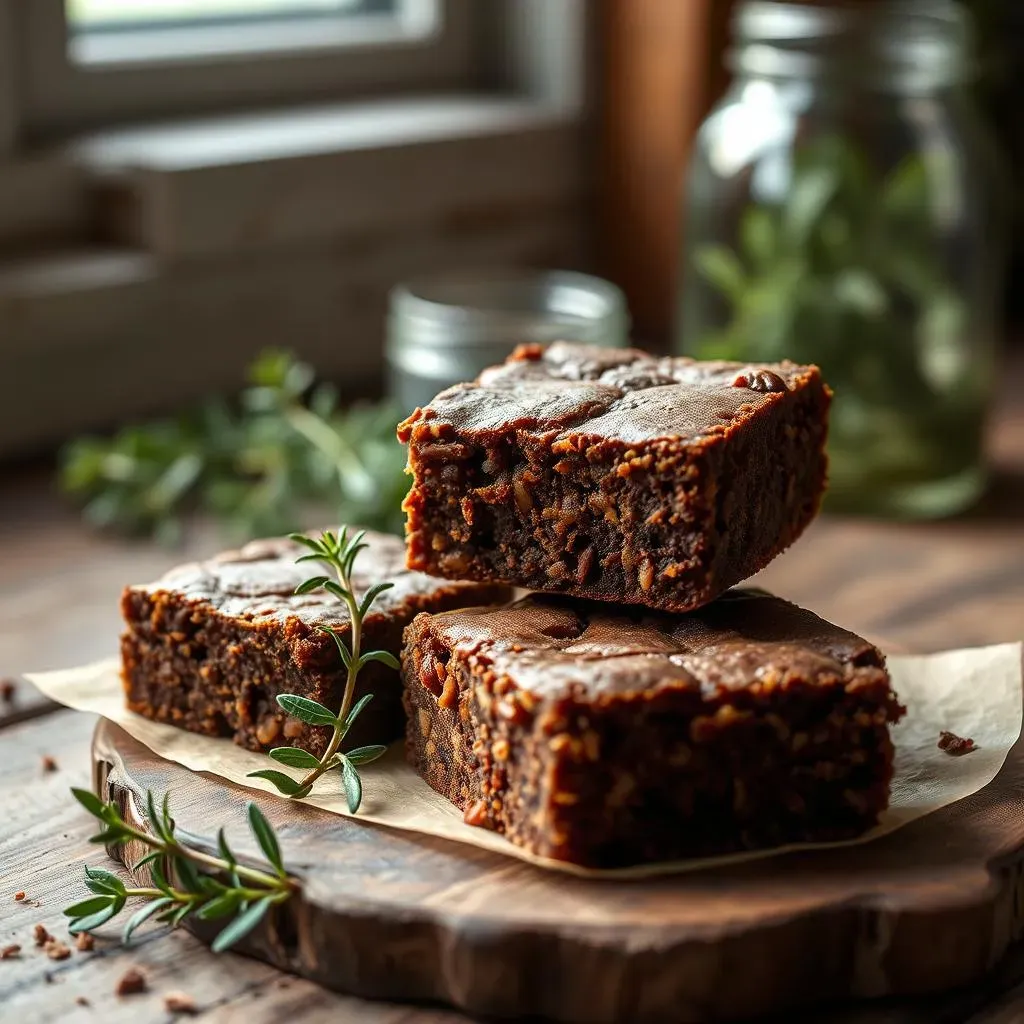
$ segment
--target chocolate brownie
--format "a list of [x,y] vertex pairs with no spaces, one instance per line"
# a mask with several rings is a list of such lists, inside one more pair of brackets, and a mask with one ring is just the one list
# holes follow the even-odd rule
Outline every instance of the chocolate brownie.
[[406,631],[403,664],[408,759],[432,787],[463,810],[467,822],[496,830],[538,855],[588,866],[609,867],[856,836],[872,826],[888,802],[894,755],[888,727],[902,715],[880,652],[864,640],[764,591],[740,589],[685,617],[537,594],[510,605],[418,616]]
[[794,541],[816,514],[826,481],[825,444],[830,393],[816,367],[784,363],[763,367],[650,356],[635,350],[609,350],[558,342],[549,348],[522,346],[504,365],[485,371],[477,382],[448,389],[401,424],[398,437],[407,444],[414,485],[405,502],[409,567],[447,578],[504,581],[528,588],[645,605],[674,613],[698,607],[759,570]]
[[[149,718],[213,736],[229,736],[247,749],[264,750],[281,745],[296,745],[320,755],[331,731],[287,717],[275,701],[279,693],[296,693],[334,708],[339,707],[346,676],[336,645],[317,625],[331,625],[345,638],[349,628],[348,612],[334,596],[320,592],[296,596],[295,587],[318,570],[314,563],[294,564],[305,549],[284,538],[254,542],[205,562],[181,566],[151,585],[127,587],[120,602],[127,627],[121,641],[123,680],[128,707]],[[403,629],[419,611],[437,612],[483,601],[504,600],[511,596],[506,588],[469,583],[445,583],[405,569],[403,544],[397,537],[367,533],[368,549],[359,554],[353,581],[359,594],[375,583],[391,580],[395,587],[378,597],[364,624],[364,649],[381,648],[398,655]],[[375,695],[345,741],[347,746],[391,741],[403,735],[404,722],[398,673],[374,661],[359,673],[357,697],[370,691]]]

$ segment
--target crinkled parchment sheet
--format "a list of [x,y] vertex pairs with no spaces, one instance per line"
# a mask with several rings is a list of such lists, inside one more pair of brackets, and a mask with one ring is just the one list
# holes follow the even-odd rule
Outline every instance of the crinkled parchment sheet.
[[[896,769],[890,808],[876,828],[856,842],[867,842],[980,790],[995,778],[1020,733],[1022,721],[1022,644],[1004,644],[923,656],[895,656],[888,659],[894,687],[909,713],[892,731],[896,749]],[[490,831],[465,825],[461,812],[437,794],[405,764],[400,743],[393,745],[385,757],[363,770],[364,800],[357,819],[480,847],[549,868],[590,876],[634,877],[687,870],[740,860],[777,855],[780,850],[741,854],[717,858],[606,871],[590,871],[532,855]],[[246,778],[248,772],[274,764],[265,756],[242,750],[228,740],[203,737],[150,721],[125,709],[116,660],[111,659],[84,667],[28,676],[48,696],[67,707],[107,717],[157,754],[195,771],[211,772],[239,785],[266,792],[276,792],[267,782]],[[335,814],[349,815],[337,773],[324,780],[306,801]],[[937,749],[941,729],[974,739],[979,750],[954,758]]]

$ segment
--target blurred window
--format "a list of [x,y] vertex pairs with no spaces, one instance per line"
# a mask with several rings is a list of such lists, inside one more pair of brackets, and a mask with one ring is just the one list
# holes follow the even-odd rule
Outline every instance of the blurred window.
[[393,14],[398,7],[394,0],[66,0],[69,28],[76,34],[116,31],[143,26],[152,27],[179,27],[183,25],[236,23],[281,18],[338,16],[383,11]]
[[474,0],[32,0],[24,6],[25,70],[22,123],[29,133],[47,136],[140,119],[250,109],[293,102],[336,100],[380,94],[439,92],[472,87],[477,79],[477,17],[485,7]]

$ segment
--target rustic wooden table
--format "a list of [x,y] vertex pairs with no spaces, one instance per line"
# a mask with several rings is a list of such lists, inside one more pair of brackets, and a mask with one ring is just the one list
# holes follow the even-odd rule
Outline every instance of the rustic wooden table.
[[[63,935],[61,909],[82,893],[82,865],[105,861],[103,852],[85,841],[94,827],[68,794],[68,786],[89,786],[89,745],[94,723],[92,717],[52,707],[18,677],[21,672],[78,664],[113,652],[118,628],[117,596],[124,583],[156,577],[174,556],[149,545],[119,542],[90,534],[50,492],[46,480],[32,475],[0,480],[0,674],[18,682],[13,699],[0,705],[0,947],[20,943],[21,954],[0,961],[0,1016],[4,1021],[167,1020],[164,997],[175,990],[190,995],[202,1015],[218,1021],[338,1020],[454,1024],[466,1019],[448,1011],[364,1002],[335,995],[262,964],[230,954],[216,957],[186,932],[143,931],[127,951],[111,939],[98,939],[95,950],[54,962],[32,943],[35,923]],[[894,649],[925,651],[1024,638],[1024,399],[1024,366],[1017,367],[996,421],[992,445],[997,471],[991,496],[977,512],[956,522],[911,526],[825,518],[763,574],[762,584]],[[1024,948],[1011,954],[983,986],[922,1001],[816,1009],[803,1019],[864,1024],[958,1021],[986,1024],[1024,1020]],[[147,992],[121,998],[114,993],[118,979],[133,965],[146,973]],[[199,530],[190,542],[189,555],[212,551],[218,543],[214,534]],[[44,772],[43,757],[55,758],[56,770]]]

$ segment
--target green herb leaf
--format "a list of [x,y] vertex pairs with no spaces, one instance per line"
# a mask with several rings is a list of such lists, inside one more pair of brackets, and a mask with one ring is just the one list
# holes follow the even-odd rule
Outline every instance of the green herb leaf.
[[237,862],[234,854],[227,841],[224,828],[222,826],[218,831],[217,842],[218,840],[218,849],[221,857],[228,866],[233,868]]
[[85,871],[86,878],[91,881],[104,884],[110,887],[112,891],[124,892],[124,882],[115,874],[105,869],[86,866]]
[[345,756],[355,765],[362,765],[371,763],[384,755],[387,751],[387,745],[368,745],[351,750],[346,752]]
[[337,723],[337,716],[322,704],[307,698],[296,695],[282,694],[277,697],[278,704],[290,715],[308,724],[332,726]]
[[116,915],[123,906],[123,902],[113,899],[103,909],[84,917],[79,918],[70,925],[69,930],[72,934],[92,931],[100,927]]
[[269,750],[269,757],[285,765],[298,768],[316,768],[320,762],[315,756],[302,749],[293,747],[282,747]]
[[141,868],[154,862],[165,856],[162,850],[155,850],[141,858],[131,869],[133,874],[141,869]]
[[201,890],[203,886],[200,875],[194,865],[186,859],[181,857],[175,859],[174,863],[176,872],[181,886],[184,890],[191,892],[196,892]]
[[241,902],[241,896],[235,892],[229,892],[206,903],[197,911],[197,916],[203,920],[215,920],[229,915],[237,911]]
[[296,796],[300,790],[300,784],[284,773],[269,769],[265,769],[247,773],[247,777],[264,779],[272,784],[282,793],[288,796]]
[[708,245],[696,251],[693,258],[696,269],[719,291],[726,297],[735,302],[739,302],[746,283],[744,270],[735,255],[726,246]]
[[128,838],[123,829],[115,828],[111,828],[102,831],[90,837],[88,841],[95,844],[114,845],[124,841]]
[[323,587],[343,602],[347,603],[353,600],[352,595],[350,591],[334,581],[329,581],[323,584]]
[[195,905],[191,903],[187,903],[177,908],[173,913],[169,915],[168,920],[172,927],[176,927],[195,909]]
[[840,183],[838,172],[831,166],[823,165],[810,168],[795,176],[783,214],[783,228],[790,243],[798,247],[804,245],[830,202],[836,196]]
[[95,794],[90,791],[73,787],[71,791],[75,798],[89,813],[98,818],[102,816],[104,806],[102,801]]
[[131,939],[136,930],[150,918],[156,915],[169,906],[173,905],[173,900],[166,897],[162,897],[153,900],[134,913],[128,921],[122,934],[122,942],[126,945],[130,944]]
[[212,944],[211,948],[216,953],[222,952],[228,949],[250,933],[263,919],[270,908],[272,901],[268,899],[261,899],[253,904],[230,923],[222,930]]
[[359,699],[350,710],[346,718],[344,725],[344,729],[347,733],[359,715],[373,698],[373,693],[368,693]]
[[63,911],[64,915],[73,918],[79,918],[91,915],[105,909],[113,903],[113,896],[95,896],[70,906]]
[[309,578],[297,586],[294,591],[295,595],[302,595],[321,588],[330,582],[330,578],[322,575]]
[[342,775],[348,808],[351,814],[355,814],[358,810],[362,799],[362,785],[360,777],[356,769],[347,757],[342,759]]
[[393,588],[394,584],[390,582],[383,582],[372,587],[367,591],[359,605],[359,616],[361,619],[365,617],[375,600],[383,593]]
[[360,657],[358,665],[360,669],[370,662],[379,662],[394,670],[400,670],[400,663],[398,659],[389,652],[381,650],[367,652]]
[[339,652],[344,667],[348,670],[351,665],[351,654],[347,646],[338,634],[333,628],[326,626],[317,626],[319,631],[331,636]]
[[266,858],[275,868],[282,877],[286,876],[280,849],[276,836],[271,826],[259,808],[255,803],[250,802],[247,809],[248,817],[251,830]]

